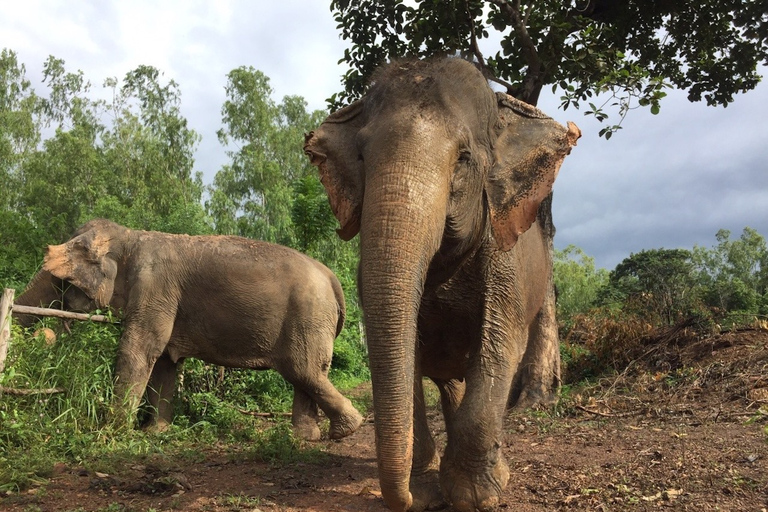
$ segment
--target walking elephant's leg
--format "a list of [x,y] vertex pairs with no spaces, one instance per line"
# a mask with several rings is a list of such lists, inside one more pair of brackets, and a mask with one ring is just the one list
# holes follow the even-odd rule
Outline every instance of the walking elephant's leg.
[[445,501],[440,490],[439,477],[440,457],[436,449],[435,443],[428,424],[422,379],[414,378],[414,426],[413,459],[409,486],[414,500],[410,511],[419,512],[425,510],[436,510],[445,506]]
[[114,394],[115,406],[118,415],[117,421],[126,425],[132,425],[141,399],[145,392],[151,372],[156,362],[163,353],[170,337],[173,325],[173,320],[165,315],[157,313],[146,318],[154,319],[143,325],[136,322],[130,322],[125,327],[120,340],[115,370],[116,378]]
[[304,340],[302,329],[298,329],[290,337],[292,346],[306,348],[302,351],[303,355],[300,359],[290,358],[276,362],[275,369],[294,386],[294,409],[297,405],[297,399],[304,400],[297,392],[301,391],[325,413],[330,422],[329,435],[330,439],[341,439],[355,432],[363,422],[363,418],[348,399],[341,394],[328,379],[328,375],[333,354],[333,342],[335,338],[335,329],[327,333],[327,337],[316,332],[316,338],[311,340]]
[[152,370],[147,387],[146,394],[148,404],[150,408],[149,415],[143,426],[145,430],[160,432],[166,430],[173,420],[173,411],[172,400],[175,390],[178,367],[181,360],[174,363],[166,352],[158,358]]
[[340,439],[350,435],[358,429],[363,422],[363,418],[350,401],[339,392],[328,379],[325,374],[321,374],[313,379],[300,379],[292,383],[296,387],[300,387],[323,411],[330,421],[329,434],[330,439]]
[[320,440],[321,434],[318,424],[319,418],[319,413],[317,404],[305,391],[294,384],[294,394],[292,412],[292,424],[295,435],[303,439],[310,441],[316,441]]

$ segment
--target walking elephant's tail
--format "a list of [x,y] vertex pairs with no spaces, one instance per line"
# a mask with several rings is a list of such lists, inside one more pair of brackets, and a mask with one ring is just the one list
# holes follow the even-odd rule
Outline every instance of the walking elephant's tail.
[[338,278],[333,275],[331,280],[338,309],[338,318],[335,337],[338,337],[343,328],[346,316],[346,309],[344,293]]

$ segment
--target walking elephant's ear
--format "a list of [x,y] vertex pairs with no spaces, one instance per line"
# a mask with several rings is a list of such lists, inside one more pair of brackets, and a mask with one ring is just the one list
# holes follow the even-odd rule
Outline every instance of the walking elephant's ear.
[[489,203],[493,235],[500,249],[505,251],[512,248],[520,235],[530,228],[536,218],[539,205],[550,193],[562,161],[582,134],[577,126],[570,122],[564,127],[534,107],[502,93],[497,93],[499,112],[498,134],[494,148],[494,163],[489,173],[485,187]]
[[356,136],[362,125],[362,100],[358,100],[330,115],[318,129],[306,135],[304,149],[312,164],[318,167],[321,181],[326,189],[331,207],[341,226],[336,232],[344,240],[350,240],[359,232],[363,193],[363,164],[356,145]]
[[69,282],[81,290],[101,308],[108,306],[114,291],[115,280],[117,275],[117,262],[108,256],[109,248],[109,239],[92,231],[88,231],[72,239],[64,244],[53,246],[48,246],[44,260],[43,269],[50,272],[54,276]]

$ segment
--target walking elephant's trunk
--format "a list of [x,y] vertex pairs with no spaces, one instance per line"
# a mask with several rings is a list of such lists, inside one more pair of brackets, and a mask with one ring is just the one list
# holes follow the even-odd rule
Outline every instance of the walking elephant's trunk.
[[[63,304],[62,290],[63,282],[53,276],[48,271],[40,270],[28,285],[23,293],[15,299],[15,303],[19,305],[35,307],[56,308],[61,308]],[[24,327],[31,327],[39,317],[27,314],[16,314],[15,317],[17,322]]]
[[428,266],[439,246],[443,230],[447,183],[430,183],[423,178],[431,174],[417,170],[428,163],[423,160],[417,163],[402,162],[388,165],[399,168],[379,169],[368,174],[361,223],[360,293],[364,312],[373,389],[378,467],[382,496],[392,511],[406,511],[412,502],[408,485],[413,452],[413,392],[418,313]]

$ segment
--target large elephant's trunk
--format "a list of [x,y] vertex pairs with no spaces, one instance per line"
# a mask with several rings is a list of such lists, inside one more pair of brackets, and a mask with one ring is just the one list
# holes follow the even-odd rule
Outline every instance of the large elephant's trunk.
[[382,495],[389,508],[395,511],[406,511],[412,502],[408,484],[413,452],[413,391],[418,315],[427,269],[440,244],[445,218],[447,183],[428,182],[430,176],[435,176],[434,172],[422,172],[417,169],[437,162],[428,162],[423,153],[406,160],[401,157],[385,163],[388,168],[379,167],[366,175],[366,189],[361,222],[360,290],[365,318],[373,391],[378,466]]

